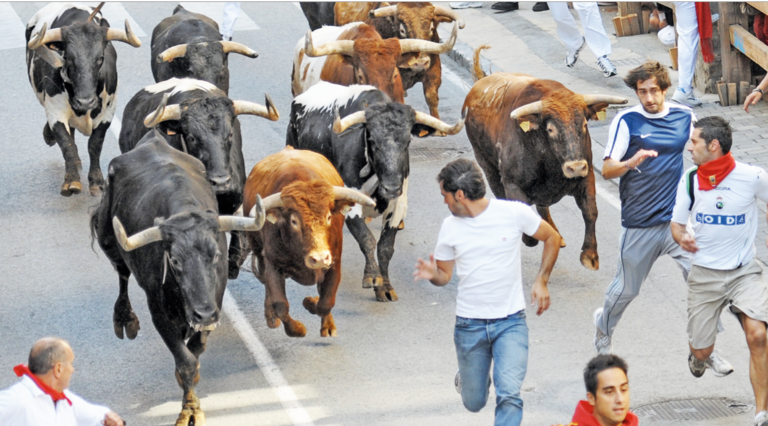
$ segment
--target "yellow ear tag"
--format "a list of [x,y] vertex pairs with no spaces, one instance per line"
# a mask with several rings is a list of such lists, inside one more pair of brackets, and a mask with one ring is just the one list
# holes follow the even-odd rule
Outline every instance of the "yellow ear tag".
[[430,133],[426,130],[421,130],[419,134],[419,137],[423,137],[428,134]]
[[598,111],[596,115],[597,115],[598,120],[602,121],[605,120],[606,116],[606,114],[605,110],[600,110],[602,111]]
[[524,121],[520,123],[520,126],[524,132],[528,132],[530,129],[530,122],[528,121]]
[[167,135],[174,135],[177,133],[169,129],[167,129]]
[[273,224],[276,222],[276,217],[272,214],[267,214],[266,220]]

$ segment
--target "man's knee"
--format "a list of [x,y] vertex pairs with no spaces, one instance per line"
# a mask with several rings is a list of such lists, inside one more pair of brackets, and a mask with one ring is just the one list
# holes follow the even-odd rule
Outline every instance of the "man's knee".
[[762,322],[754,321],[749,321],[745,323],[745,332],[748,345],[750,349],[757,348],[765,348],[768,343],[768,340],[766,330],[766,324]]
[[479,412],[483,408],[484,408],[487,403],[487,395],[475,395],[466,397],[462,394],[462,400],[464,405],[467,410],[474,413]]

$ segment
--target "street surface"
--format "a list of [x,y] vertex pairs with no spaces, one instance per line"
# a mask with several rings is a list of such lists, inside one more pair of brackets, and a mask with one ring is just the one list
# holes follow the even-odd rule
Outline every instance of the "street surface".
[[[319,319],[301,308],[301,299],[317,291],[289,281],[287,289],[293,317],[307,325],[307,338],[289,339],[281,329],[267,329],[263,314],[264,287],[249,271],[230,281],[220,326],[211,335],[200,365],[201,379],[196,389],[209,425],[362,425],[464,426],[493,424],[493,395],[486,408],[475,414],[466,411],[453,387],[456,364],[453,337],[456,279],[443,289],[410,277],[417,257],[426,257],[433,249],[442,219],[448,215],[434,177],[447,161],[460,155],[473,158],[465,132],[449,137],[412,140],[410,202],[404,230],[399,233],[389,273],[400,300],[392,303],[375,302],[373,290],[361,288],[363,257],[350,233],[345,229],[342,281],[333,313],[339,333],[337,338],[320,338]],[[31,90],[26,73],[23,31],[29,18],[47,3],[0,3],[0,79],[3,83],[0,119],[3,125],[0,198],[0,389],[17,381],[10,368],[26,361],[30,347],[38,338],[52,334],[69,340],[76,354],[76,370],[70,389],[89,400],[107,405],[133,425],[172,425],[181,407],[181,389],[175,384],[173,359],[151,322],[143,292],[131,278],[129,294],[142,327],[136,340],[119,340],[113,333],[112,316],[119,278],[90,236],[89,217],[99,200],[85,193],[67,198],[59,196],[65,166],[59,147],[48,147],[41,138],[45,114]],[[525,405],[524,425],[568,424],[577,401],[585,396],[581,370],[594,354],[592,316],[615,272],[620,216],[617,186],[597,174],[599,216],[597,230],[600,271],[588,271],[578,263],[584,228],[576,203],[568,197],[550,210],[568,245],[561,253],[550,280],[551,308],[539,318],[530,304],[530,286],[539,267],[541,247],[522,249],[530,334],[529,366],[522,393]],[[640,295],[627,311],[614,337],[614,351],[628,360],[633,407],[671,399],[725,397],[754,405],[748,374],[748,352],[740,327],[730,315],[723,315],[726,331],[718,336],[717,348],[736,368],[728,378],[716,378],[709,372],[694,380],[687,367],[686,288],[679,270],[670,258],[658,260]],[[283,148],[290,109],[290,78],[294,45],[309,29],[297,3],[244,3],[233,39],[258,51],[257,60],[230,54],[230,98],[264,103],[264,93],[270,94],[282,116],[277,123],[254,117],[241,117],[245,160],[248,171],[262,158]],[[140,88],[154,83],[150,69],[150,35],[155,25],[170,14],[177,3],[165,2],[110,3],[104,14],[119,29],[127,16],[143,44],[139,49],[117,42],[119,83],[117,116],[105,141],[100,164],[105,172],[110,160],[120,154],[116,136],[125,105]],[[443,54],[444,79],[440,92],[440,116],[448,124],[457,122],[471,76]],[[527,27],[525,38],[538,63],[561,63],[564,50],[552,33],[518,17]],[[572,72],[620,95],[622,83],[617,76],[606,83],[593,67],[581,66]],[[595,164],[598,169],[611,113],[608,121],[592,123]],[[428,111],[419,85],[409,91],[406,103],[421,111]],[[746,424],[753,418],[748,414],[701,423],[707,425]],[[220,4],[182,3],[194,10],[219,13]],[[86,138],[78,133],[76,140],[87,171]],[[370,223],[378,237],[379,220]]]

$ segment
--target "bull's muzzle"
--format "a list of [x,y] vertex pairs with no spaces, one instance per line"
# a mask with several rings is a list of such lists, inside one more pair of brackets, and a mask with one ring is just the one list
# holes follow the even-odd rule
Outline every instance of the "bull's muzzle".
[[330,251],[326,250],[321,251],[316,251],[312,252],[305,257],[305,263],[308,268],[312,269],[316,269],[329,268],[332,263],[332,257]]
[[223,191],[228,190],[231,182],[231,176],[223,176],[219,177],[211,177],[208,182],[213,186],[214,190],[219,191]]
[[576,178],[588,176],[587,175],[589,168],[587,160],[580,160],[578,161],[571,161],[564,163],[562,169],[564,174],[566,178]]
[[388,185],[382,182],[379,186],[379,192],[381,196],[388,200],[390,200],[399,197],[403,193],[403,189],[402,185]]
[[93,95],[88,97],[80,98],[80,97],[73,99],[72,104],[73,109],[79,112],[86,112],[93,109],[97,107],[99,103],[99,100],[97,96]]
[[220,311],[214,307],[208,307],[202,308],[193,309],[188,319],[190,327],[196,331],[207,330],[214,330],[218,324],[220,317]]

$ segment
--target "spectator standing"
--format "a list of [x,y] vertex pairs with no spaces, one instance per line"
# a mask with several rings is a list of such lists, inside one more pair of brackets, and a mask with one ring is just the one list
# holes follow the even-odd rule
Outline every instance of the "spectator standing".
[[548,2],[547,4],[557,25],[558,36],[568,49],[565,61],[566,66],[573,67],[578,59],[579,53],[584,45],[585,41],[598,59],[597,63],[606,78],[617,75],[618,71],[608,58],[612,51],[611,44],[604,27],[597,2],[573,2],[573,7],[578,13],[584,32],[584,37],[580,32],[566,2]]
[[[750,376],[756,403],[755,426],[768,426],[768,346],[766,332],[768,325],[768,288],[762,278],[762,269],[755,259],[755,239],[760,218],[757,202],[768,203],[768,175],[763,169],[736,161],[730,153],[732,142],[732,133],[729,123],[723,117],[705,117],[695,124],[695,130],[688,149],[692,154],[695,167],[686,172],[678,185],[671,230],[675,241],[686,251],[693,254],[692,265],[688,278],[688,305],[689,367],[692,374],[698,378],[704,374],[708,358],[713,351],[716,338],[717,320],[725,307],[738,318],[744,331],[750,353]],[[690,216],[693,235],[685,230]]]
[[467,409],[475,413],[485,406],[489,395],[491,364],[496,393],[495,426],[519,426],[522,420],[523,406],[520,391],[527,369],[528,341],[521,267],[521,238],[524,233],[544,242],[541,266],[532,289],[532,298],[538,306],[537,316],[549,309],[550,301],[547,286],[549,276],[560,249],[560,235],[527,205],[520,202],[485,198],[485,183],[481,170],[475,162],[467,159],[459,159],[451,162],[442,169],[437,178],[445,203],[452,214],[443,221],[434,253],[428,261],[418,259],[414,273],[415,280],[425,279],[437,286],[444,286],[450,281],[455,266],[459,277],[454,338],[458,361],[457,388]]
[[241,10],[241,2],[225,2],[224,6],[222,23],[221,30],[222,39],[226,41],[232,41],[235,24]]

